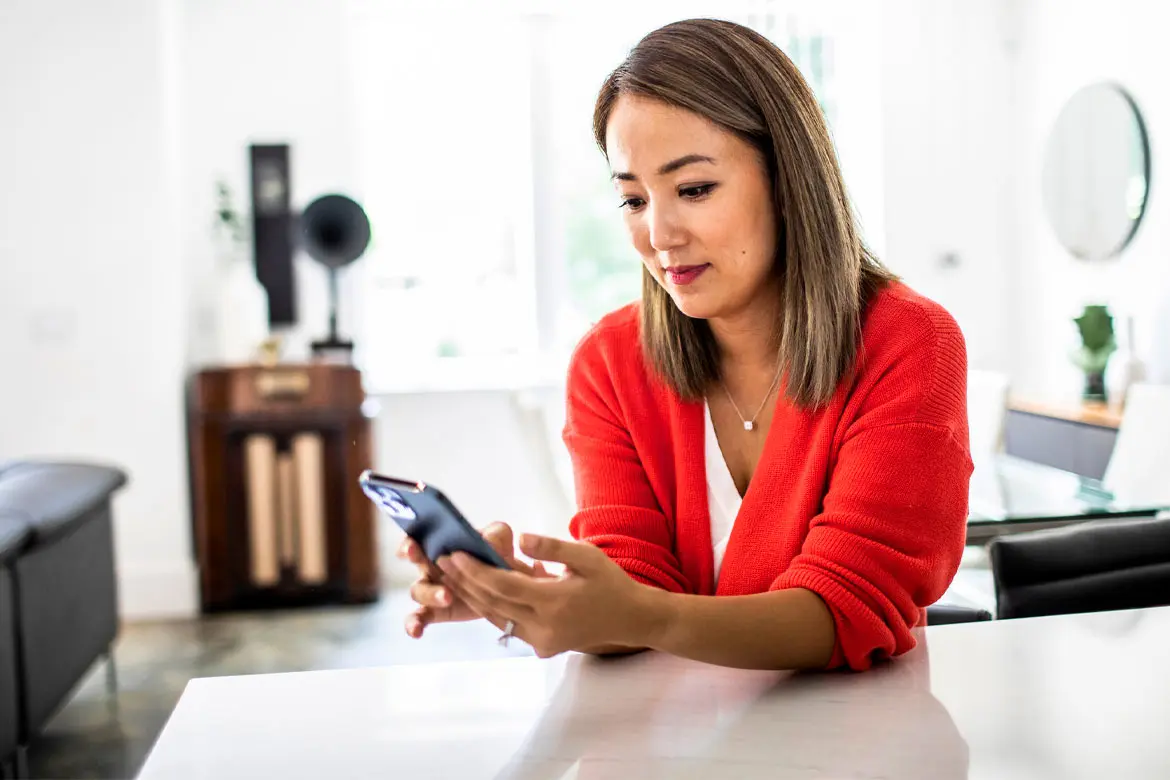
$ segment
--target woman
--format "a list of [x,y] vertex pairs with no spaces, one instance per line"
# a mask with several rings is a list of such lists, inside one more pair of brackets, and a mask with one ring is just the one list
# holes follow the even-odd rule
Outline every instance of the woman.
[[[518,547],[536,566],[515,559],[510,528],[494,525],[486,535],[517,567],[508,573],[455,554],[431,569],[411,542],[400,552],[423,570],[412,592],[420,607],[407,618],[407,632],[418,638],[429,623],[483,617],[546,656],[573,649],[606,655],[649,648],[725,666],[780,669],[848,667],[859,670],[912,648],[927,606],[942,595],[957,569],[964,543],[970,463],[967,426],[965,345],[956,323],[943,309],[902,285],[870,255],[860,238],[818,102],[791,62],[762,35],[726,21],[694,20],[671,24],[647,35],[605,82],[596,101],[595,138],[609,161],[630,237],[644,264],[642,301],[604,317],[578,345],[569,368],[565,441],[573,460],[579,508],[569,527],[576,542],[525,535]],[[564,563],[564,573],[553,578],[539,561]]]

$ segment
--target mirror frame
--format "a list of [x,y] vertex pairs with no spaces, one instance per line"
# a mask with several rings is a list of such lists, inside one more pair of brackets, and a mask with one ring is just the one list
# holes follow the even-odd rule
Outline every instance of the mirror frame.
[[[1151,157],[1149,133],[1142,111],[1130,91],[1116,81],[1102,80],[1086,84],[1074,90],[1063,102],[1049,128],[1043,147],[1045,155],[1063,113],[1067,107],[1081,92],[1094,87],[1108,87],[1121,96],[1132,115],[1140,141],[1142,156],[1142,172],[1145,182],[1145,192],[1138,212],[1131,222],[1130,228],[1114,246],[1104,254],[1097,256],[1089,256],[1075,252],[1064,243],[1051,218],[1041,192],[1041,211],[1058,245],[1074,258],[1086,262],[1102,262],[1116,259],[1128,248],[1147,214],[1151,193]],[[1042,161],[1041,168],[1041,179],[1042,183],[1044,166]]]

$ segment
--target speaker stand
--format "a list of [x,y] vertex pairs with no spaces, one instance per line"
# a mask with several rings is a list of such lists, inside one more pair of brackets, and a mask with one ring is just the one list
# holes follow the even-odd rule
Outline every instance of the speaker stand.
[[354,345],[352,341],[340,339],[337,326],[339,302],[338,269],[330,267],[329,273],[330,308],[329,329],[328,338],[322,341],[314,341],[311,345],[313,356],[331,363],[352,364],[352,356]]

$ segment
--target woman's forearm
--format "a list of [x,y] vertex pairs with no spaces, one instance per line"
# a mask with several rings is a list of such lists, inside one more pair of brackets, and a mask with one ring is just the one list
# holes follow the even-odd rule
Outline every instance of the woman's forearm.
[[835,623],[829,610],[819,596],[803,587],[745,596],[718,597],[677,594],[648,588],[643,592],[645,619],[632,629],[627,643],[632,647],[644,647],[703,662],[730,667],[757,669],[816,669],[825,667],[831,659],[836,639]]

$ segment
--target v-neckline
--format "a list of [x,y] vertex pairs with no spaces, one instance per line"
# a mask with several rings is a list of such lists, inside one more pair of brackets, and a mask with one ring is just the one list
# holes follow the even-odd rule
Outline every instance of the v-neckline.
[[[714,495],[729,516],[735,518],[738,514],[745,495],[740,494],[719,443],[708,403],[704,403],[705,445],[705,469],[710,486],[715,491]],[[714,463],[718,466],[713,468]]]
[[[757,505],[761,499],[760,492],[771,493],[773,484],[788,484],[794,464],[776,454],[778,430],[785,430],[785,437],[800,436],[807,422],[799,411],[783,400],[784,385],[774,402],[773,415],[759,460],[744,495],[740,498],[736,519],[725,550],[719,578],[715,577],[706,459],[707,424],[704,417],[710,413],[705,400],[678,400],[672,407],[672,426],[680,440],[676,463],[679,485],[678,502],[675,507],[675,533],[694,541],[677,546],[684,571],[693,572],[695,592],[709,594],[736,592],[743,575],[739,570],[744,564],[744,556],[752,556],[751,551],[742,548],[739,540],[758,531],[759,523],[766,520],[770,513],[761,514]],[[735,497],[739,495],[720,449],[720,458]]]
[[718,589],[722,566],[737,522],[742,500],[732,474],[720,447],[708,404],[704,403],[705,477],[708,495],[708,507],[712,557],[712,570],[713,588]]

